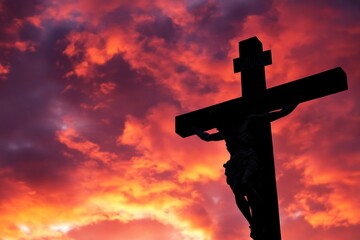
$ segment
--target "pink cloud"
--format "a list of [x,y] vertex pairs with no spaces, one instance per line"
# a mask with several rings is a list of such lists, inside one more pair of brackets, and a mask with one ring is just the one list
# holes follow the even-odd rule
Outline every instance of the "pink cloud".
[[0,192],[1,199],[0,236],[9,239],[38,239],[42,238],[79,240],[100,235],[113,239],[124,238],[145,239],[144,234],[155,239],[221,239],[248,238],[248,227],[235,205],[231,190],[225,185],[222,164],[229,158],[223,143],[205,143],[194,137],[183,139],[174,133],[174,116],[189,111],[240,96],[239,76],[232,73],[232,58],[238,57],[237,41],[256,35],[273,54],[273,64],[266,68],[269,87],[341,65],[348,74],[349,91],[300,105],[292,115],[273,123],[274,149],[277,168],[283,239],[338,239],[340,235],[348,238],[359,236],[358,189],[359,127],[358,80],[360,74],[357,65],[359,53],[357,40],[359,36],[357,4],[348,2],[290,1],[246,1],[237,2],[209,1],[176,2],[170,1],[93,1],[49,1],[18,9],[15,1],[1,3],[0,12],[5,13],[1,29],[0,47],[3,51],[0,61],[0,76],[8,81],[0,81],[0,99],[2,103],[0,150],[0,183],[4,186]]
[[4,66],[0,64],[0,78],[2,79],[6,79],[6,75],[9,73],[10,69],[10,67],[6,66]]

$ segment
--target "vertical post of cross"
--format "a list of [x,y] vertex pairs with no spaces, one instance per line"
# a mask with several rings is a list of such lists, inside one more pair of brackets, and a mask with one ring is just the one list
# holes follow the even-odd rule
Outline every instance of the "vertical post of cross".
[[[271,126],[269,122],[261,122],[252,127],[251,130],[256,140],[256,144],[255,149],[258,154],[259,160],[262,161],[263,190],[262,194],[263,204],[263,215],[266,239],[275,240],[281,240],[280,223],[278,202],[276,182],[275,169],[271,131]],[[239,45],[240,58],[234,60],[234,68],[235,72],[241,72],[242,97],[248,99],[255,111],[261,112],[265,111],[263,104],[260,104],[262,97],[266,92],[265,65],[271,64],[271,52],[267,51],[263,52],[263,47],[261,42],[258,38],[254,37],[240,42]]]
[[254,98],[258,95],[264,94],[266,89],[265,70],[264,65],[260,63],[262,62],[260,57],[263,52],[263,47],[261,43],[258,38],[255,37],[239,42],[239,55],[242,57],[239,59],[244,59],[244,68],[241,72],[241,76],[242,96],[248,98]]

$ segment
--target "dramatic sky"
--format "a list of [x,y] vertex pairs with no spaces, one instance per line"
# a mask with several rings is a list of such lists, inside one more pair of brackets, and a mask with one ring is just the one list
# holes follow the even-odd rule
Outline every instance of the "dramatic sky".
[[301,240],[342,239],[356,240],[360,238],[360,27],[360,2],[356,0],[162,0],[0,0],[0,240],[37,240],[44,239],[67,240],[117,240],[121,239],[148,240],[221,240],[248,239],[248,226],[235,205],[232,193],[225,182],[222,164],[229,158],[223,142],[206,143],[193,136],[184,139],[174,133],[174,116],[237,97],[241,96],[240,75],[233,73],[232,59],[238,57],[238,42],[256,35],[263,43],[265,49],[272,49],[273,64],[266,67],[267,85],[271,87],[339,66],[348,74],[349,90],[300,105],[291,115],[272,123],[277,180],[283,239]]

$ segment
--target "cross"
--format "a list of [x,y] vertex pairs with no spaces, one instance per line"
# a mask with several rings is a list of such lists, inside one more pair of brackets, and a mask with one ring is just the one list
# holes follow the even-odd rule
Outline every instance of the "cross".
[[[301,103],[322,97],[342,91],[347,90],[347,80],[345,72],[339,67],[335,68],[288,83],[267,89],[265,77],[265,66],[272,64],[271,54],[270,50],[264,51],[260,40],[256,36],[239,42],[239,50],[241,57],[233,60],[235,73],[241,72],[242,97],[237,98],[184,114],[175,117],[175,130],[177,134],[184,138],[195,134],[194,129],[190,124],[203,132],[214,128],[208,117],[210,112],[214,108],[223,108],[229,111],[236,110],[248,111],[254,109],[259,112],[270,112],[284,107],[295,101]],[[265,235],[267,239],[276,240],[281,240],[278,200],[276,184],[274,158],[271,131],[271,124],[262,122],[251,130],[256,140],[256,150],[263,165],[264,197],[265,195],[264,208],[264,215]]]

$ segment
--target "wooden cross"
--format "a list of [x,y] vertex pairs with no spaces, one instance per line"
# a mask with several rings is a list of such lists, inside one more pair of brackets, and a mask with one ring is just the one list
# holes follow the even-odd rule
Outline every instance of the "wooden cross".
[[[263,52],[262,44],[257,37],[253,37],[240,42],[239,47],[241,58],[234,59],[234,73],[241,72],[242,97],[231,100],[181,115],[175,117],[175,132],[184,138],[194,134],[194,128],[188,125],[190,123],[198,129],[202,131],[206,131],[214,128],[208,117],[211,110],[216,107],[225,108],[229,111],[254,111],[263,113],[273,111],[284,107],[296,101],[300,103],[343,91],[348,89],[346,74],[340,67],[336,68],[268,89],[266,88],[265,71],[264,66],[272,63],[270,50]],[[276,240],[281,240],[280,224],[274,161],[271,131],[271,127],[270,123],[259,123],[255,128],[251,130],[256,140],[256,150],[263,165],[264,194],[265,198],[264,207],[264,215],[265,235],[267,239]]]

